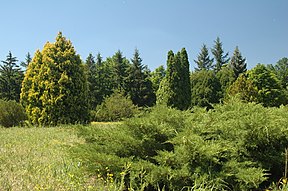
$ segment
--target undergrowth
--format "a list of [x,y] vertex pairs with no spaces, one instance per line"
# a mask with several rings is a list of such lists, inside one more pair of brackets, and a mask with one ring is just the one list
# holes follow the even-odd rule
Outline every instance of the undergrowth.
[[205,109],[195,108],[191,111],[183,112],[163,107],[157,107],[143,117],[131,119],[121,124],[108,128],[88,126],[82,126],[78,128],[79,135],[85,139],[85,144],[80,144],[72,150],[73,156],[81,162],[84,172],[88,172],[91,177],[98,176],[104,179],[113,179],[113,185],[118,186],[118,190],[234,190],[253,190],[267,187],[273,182],[277,182],[284,174],[283,161],[283,153],[288,144],[288,135],[287,131],[288,117],[287,107],[273,108],[265,108],[260,105],[249,103],[242,103],[238,101],[232,101],[223,105],[216,105],[213,110],[206,111]]

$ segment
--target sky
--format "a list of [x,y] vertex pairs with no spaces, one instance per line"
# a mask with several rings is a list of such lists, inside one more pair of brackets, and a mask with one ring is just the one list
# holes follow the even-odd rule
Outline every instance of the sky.
[[104,59],[113,55],[117,50],[121,50],[126,58],[131,59],[136,47],[139,51],[144,64],[153,70],[161,65],[166,65],[166,58],[169,50],[176,52],[185,47],[188,52],[191,69],[195,67],[195,61],[203,44],[206,44],[209,48],[213,47],[215,38],[219,37],[223,44],[223,48],[231,57],[236,45],[247,61],[248,68],[253,68],[257,63],[274,64],[280,59],[288,56],[288,0],[154,0],[42,0],[0,0],[0,25],[0,60],[5,60],[9,51],[21,61],[25,60],[25,55],[29,52],[33,55],[37,49],[42,50],[44,45],[47,41],[54,42],[58,32],[61,31],[65,37],[71,40],[78,54],[85,60],[90,52],[95,56],[99,51]]

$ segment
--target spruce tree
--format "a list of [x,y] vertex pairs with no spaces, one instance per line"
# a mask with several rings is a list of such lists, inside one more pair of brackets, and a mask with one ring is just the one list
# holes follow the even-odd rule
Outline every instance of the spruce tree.
[[238,78],[238,76],[242,73],[246,72],[247,70],[246,66],[247,66],[246,62],[246,58],[243,58],[240,51],[239,50],[238,46],[237,45],[234,51],[233,55],[230,62],[230,66],[231,66],[234,72],[236,78]]
[[2,62],[2,63],[0,67],[0,99],[9,100],[14,100],[18,102],[20,97],[21,88],[21,84],[23,79],[23,73],[20,68],[17,64],[17,58],[13,56],[11,52],[9,52],[6,58],[6,60],[0,62]]
[[24,68],[26,69],[31,61],[32,61],[32,58],[29,52],[26,54],[25,61],[22,61],[20,65]]
[[97,104],[96,105],[96,100],[97,98],[95,94],[95,91],[97,91],[97,87],[96,82],[97,84],[96,72],[96,68],[95,57],[90,53],[87,58],[85,63],[87,76],[88,88],[88,94],[89,108],[91,109],[95,109]]
[[128,75],[127,71],[129,64],[129,60],[125,58],[120,50],[119,50],[112,56],[110,68],[112,72],[112,76],[114,83],[114,89],[117,89],[124,90],[125,82],[125,80]]
[[147,67],[142,64],[142,60],[140,56],[139,52],[136,48],[135,50],[133,58],[134,59],[131,59],[132,64],[130,66],[128,70],[128,77],[126,78],[125,89],[126,92],[130,97],[133,103],[134,104],[141,107],[144,106],[151,106],[155,103],[156,99],[156,97],[153,91],[152,84],[152,83],[149,78],[149,71]]
[[89,119],[88,105],[87,92],[88,94],[87,80],[81,60],[79,55],[77,55],[72,43],[63,36],[61,32],[57,34],[56,43],[46,43],[42,51],[37,51],[32,61],[28,66],[22,86],[21,98],[21,102],[25,109],[31,123],[37,125],[54,125],[68,123],[86,123]]
[[110,96],[114,91],[114,89],[118,86],[114,81],[113,76],[114,78],[113,72],[113,68],[111,68],[111,66],[108,61],[103,61],[102,57],[100,53],[98,53],[96,57],[96,71],[95,94],[95,105],[99,105],[103,102],[105,98]]
[[213,55],[214,55],[214,59],[216,63],[215,62],[215,66],[214,70],[217,72],[220,71],[223,66],[229,62],[230,58],[228,56],[228,52],[224,55],[223,56],[224,52],[224,51],[222,47],[222,42],[221,42],[219,37],[217,37],[217,39],[213,42],[215,43],[213,49],[211,50]]
[[195,69],[196,71],[203,70],[211,70],[213,67],[213,59],[210,59],[210,58],[207,46],[204,43],[201,49],[201,51],[197,57],[197,58],[198,59],[193,61],[197,64],[197,67]]

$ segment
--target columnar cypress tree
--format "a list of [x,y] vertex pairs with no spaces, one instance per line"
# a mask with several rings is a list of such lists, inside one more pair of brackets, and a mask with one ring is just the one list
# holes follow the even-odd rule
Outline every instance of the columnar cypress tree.
[[183,50],[174,55],[173,51],[168,51],[167,68],[167,72],[165,77],[160,84],[160,86],[157,92],[157,103],[162,104],[173,107],[178,109],[183,110],[187,109],[190,105],[190,99],[191,94],[189,88],[190,90],[190,81],[186,79],[189,78],[189,65],[187,53],[185,49],[181,49]]
[[126,86],[125,90],[126,92],[130,97],[133,102],[133,104],[140,106],[151,106],[155,103],[156,99],[156,97],[153,91],[152,84],[152,83],[149,78],[147,66],[143,66],[141,57],[140,56],[139,52],[136,48],[135,50],[133,59],[131,59],[132,64],[130,66],[128,70],[128,76],[126,80],[125,86]]
[[180,86],[182,91],[180,99],[182,103],[180,104],[182,105],[180,109],[185,110],[183,109],[188,109],[191,103],[191,90],[190,71],[190,67],[189,63],[188,56],[187,52],[185,48],[182,48],[182,49],[180,53],[181,67],[181,71],[180,80],[181,84]]
[[238,76],[242,73],[246,72],[247,70],[246,66],[247,66],[246,62],[246,58],[243,58],[240,51],[239,50],[237,45],[234,51],[233,55],[231,59],[230,65],[232,68],[234,72],[236,78],[238,78]]
[[207,46],[204,43],[201,50],[201,51],[198,56],[197,59],[198,60],[194,60],[197,65],[197,68],[195,68],[196,71],[203,70],[209,70],[213,68],[213,59],[210,59],[210,58]]
[[175,71],[174,60],[174,54],[172,50],[171,49],[168,53],[167,60],[167,66],[166,75],[164,79],[161,82],[159,86],[159,88],[157,92],[157,104],[163,104],[171,107],[173,102],[171,102],[173,97],[175,97],[174,94],[175,94],[173,88],[172,89],[172,84],[173,80],[171,79]]
[[22,86],[21,101],[27,113],[29,120],[36,125],[55,125],[63,123],[84,123],[88,121],[88,116],[87,81],[83,66],[79,55],[77,55],[72,43],[64,37],[60,31],[57,37],[55,43],[46,43],[42,51],[43,52],[37,51],[32,61],[28,66]]
[[217,38],[214,42],[215,44],[212,50],[212,54],[214,55],[214,59],[216,63],[215,64],[215,68],[214,68],[216,72],[220,71],[223,66],[229,62],[230,58],[228,58],[228,54],[227,52],[224,56],[224,51],[222,47],[222,42],[221,42],[219,37],[217,37]]
[[23,78],[23,73],[20,69],[16,62],[18,61],[16,57],[13,57],[12,53],[10,51],[5,61],[0,61],[3,63],[0,67],[0,99],[9,100],[14,100],[19,101],[21,89],[21,85]]

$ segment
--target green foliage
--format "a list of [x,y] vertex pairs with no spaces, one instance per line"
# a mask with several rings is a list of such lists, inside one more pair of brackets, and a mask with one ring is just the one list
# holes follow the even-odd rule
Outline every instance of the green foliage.
[[224,66],[229,62],[230,58],[226,58],[228,57],[228,53],[227,52],[224,56],[224,51],[222,47],[222,42],[221,42],[219,37],[218,36],[214,42],[215,43],[212,50],[212,53],[214,57],[215,63],[216,61],[215,66],[215,68],[214,68],[216,72],[219,72],[222,68]]
[[138,111],[137,107],[134,105],[131,99],[125,96],[123,92],[115,91],[111,96],[106,98],[101,105],[97,106],[96,111],[93,112],[93,116],[95,121],[120,121],[124,119],[133,117]]
[[207,46],[204,43],[201,50],[201,51],[198,56],[197,59],[198,60],[194,60],[197,65],[197,68],[195,68],[196,71],[203,70],[210,70],[214,67],[213,64],[213,59],[210,59],[210,58]]
[[96,77],[96,72],[97,70],[94,56],[90,53],[87,58],[85,64],[85,70],[87,77],[88,89],[88,93],[89,109],[91,109],[95,108],[98,104],[97,100],[98,96],[96,92],[97,92],[97,88],[98,88],[96,84],[97,84],[98,79]]
[[153,91],[156,92],[157,92],[157,91],[159,88],[161,82],[165,76],[166,75],[166,71],[163,65],[160,66],[153,71],[151,72],[150,79],[152,83]]
[[247,75],[243,74],[241,74],[237,79],[228,89],[228,95],[227,93],[225,97],[227,100],[230,96],[234,96],[238,97],[238,99],[248,102],[256,102],[257,100],[257,91],[251,79],[247,78]]
[[26,69],[31,61],[32,61],[32,58],[29,52],[28,52],[25,58],[25,61],[23,61],[19,64]]
[[238,46],[237,45],[234,51],[233,55],[230,62],[230,66],[231,66],[234,72],[236,78],[242,73],[246,72],[247,70],[246,66],[247,66],[246,62],[246,58],[243,58],[240,51],[239,50]]
[[178,52],[179,57],[180,55],[181,70],[181,74],[179,82],[179,87],[181,87],[179,91],[180,91],[179,96],[182,96],[180,97],[179,98],[179,103],[180,107],[179,108],[183,110],[189,108],[191,103],[191,90],[190,71],[190,67],[189,63],[188,56],[187,52],[185,48],[182,48],[180,52]]
[[16,62],[18,61],[16,57],[13,57],[12,53],[10,51],[5,61],[0,61],[3,63],[0,67],[0,99],[9,100],[14,100],[18,102],[20,97],[21,85],[21,83],[23,79],[23,73],[20,69]]
[[288,58],[285,57],[281,59],[274,65],[268,65],[268,67],[277,77],[280,80],[282,87],[287,89],[288,83]]
[[186,50],[183,48],[181,51],[174,55],[173,51],[170,50],[168,53],[167,64],[167,70],[165,78],[161,82],[159,88],[157,92],[157,103],[182,110],[185,110],[189,108],[191,100],[190,99],[190,93],[189,86],[190,88],[189,74],[190,76],[189,67],[188,56]]
[[10,127],[17,126],[26,119],[26,116],[25,111],[19,103],[15,103],[17,102],[11,100],[9,101],[0,100],[0,125],[4,127]]
[[111,79],[112,87],[112,89],[110,90],[117,89],[124,90],[125,88],[125,79],[127,78],[128,74],[129,60],[125,57],[124,57],[122,52],[119,50],[111,57],[113,58],[107,58],[106,62],[108,69],[109,67],[110,73],[109,78]]
[[139,51],[136,48],[135,50],[133,59],[131,59],[132,64],[129,66],[128,71],[128,75],[126,79],[125,86],[126,95],[127,94],[129,95],[134,105],[136,105],[140,107],[147,106],[151,106],[155,104],[156,100],[156,96],[154,92],[153,93],[152,83],[149,78],[149,71],[147,67],[142,64],[142,60],[140,57]]
[[277,79],[276,75],[269,70],[268,71],[267,67],[262,64],[258,64],[258,65],[248,72],[248,77],[252,82],[257,92],[256,102],[261,103],[265,106],[279,106],[282,104],[286,104],[287,100],[284,90],[281,85],[280,81]]
[[201,70],[191,74],[191,101],[192,99],[191,104],[193,106],[198,106],[203,107],[212,108],[212,104],[218,103],[220,98],[221,85],[220,85],[219,81],[216,77],[214,71],[208,70]]
[[264,65],[263,64],[259,64],[245,74],[240,75],[236,81],[230,86],[229,91],[229,95],[235,96],[236,95],[242,100],[250,102],[255,102],[263,104],[263,106],[279,106],[287,103],[287,90],[283,89],[280,83],[275,74]]
[[88,111],[87,88],[87,81],[83,66],[79,55],[77,55],[75,50],[70,41],[63,37],[61,31],[57,37],[55,43],[47,43],[42,51],[43,52],[37,51],[32,61],[28,66],[22,86],[21,97],[21,102],[25,109],[31,123],[37,125],[54,125],[64,123],[86,123],[89,119]]
[[76,148],[74,157],[82,159],[84,169],[93,174],[100,172],[105,177],[108,168],[110,173],[114,174],[115,180],[124,180],[126,189],[156,190],[160,189],[169,190],[195,190],[199,189],[214,190],[253,190],[260,187],[264,184],[277,180],[282,176],[283,167],[283,152],[288,143],[287,128],[288,113],[286,107],[276,108],[265,108],[260,105],[250,103],[246,104],[234,99],[224,105],[216,105],[214,110],[206,111],[205,109],[195,108],[192,113],[180,111],[159,106],[153,109],[152,112],[140,118],[135,118],[127,121],[123,124],[109,128],[101,127],[85,127],[79,128],[79,134],[85,138],[87,144],[81,144]]
[[229,88],[233,83],[236,80],[234,75],[234,71],[230,67],[226,65],[227,66],[222,66],[222,67],[216,74],[216,76],[221,86],[220,98],[224,98],[226,95]]

